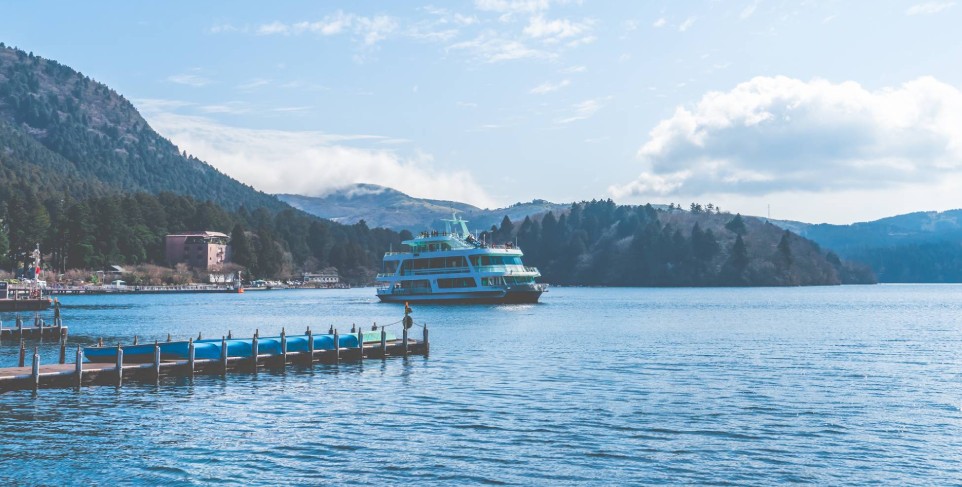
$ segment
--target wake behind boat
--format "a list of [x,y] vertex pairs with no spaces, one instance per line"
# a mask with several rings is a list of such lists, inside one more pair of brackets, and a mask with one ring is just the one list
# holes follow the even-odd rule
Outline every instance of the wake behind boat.
[[444,220],[447,227],[445,232],[423,232],[413,239],[402,242],[412,249],[408,252],[387,252],[383,259],[381,272],[377,276],[377,295],[382,302],[459,303],[536,303],[547,286],[534,280],[541,275],[537,268],[524,266],[521,259],[524,253],[513,245],[488,245],[479,241],[467,229],[467,222],[454,215],[451,220]]

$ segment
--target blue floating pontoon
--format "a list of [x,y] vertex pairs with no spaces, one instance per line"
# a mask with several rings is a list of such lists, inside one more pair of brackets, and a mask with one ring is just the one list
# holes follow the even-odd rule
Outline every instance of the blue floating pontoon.
[[[253,347],[253,338],[245,339],[207,339],[194,342],[194,351],[195,359],[218,359],[222,357],[222,346],[226,344],[228,357],[248,357],[252,355]],[[154,361],[154,344],[138,344],[119,347],[123,350],[125,363],[148,363]],[[159,342],[161,360],[187,360],[189,353],[189,342]],[[85,359],[90,362],[111,363],[117,361],[117,346],[105,346],[103,347],[86,347],[83,351]],[[280,337],[258,337],[258,355],[282,355],[282,350]],[[305,335],[287,336],[287,353],[309,352],[309,336]],[[314,350],[334,350],[334,334],[313,335]],[[340,349],[359,348],[357,334],[338,335],[338,344]],[[363,332],[364,343],[380,341],[381,337],[379,332]],[[388,333],[388,340],[396,340],[394,334]]]

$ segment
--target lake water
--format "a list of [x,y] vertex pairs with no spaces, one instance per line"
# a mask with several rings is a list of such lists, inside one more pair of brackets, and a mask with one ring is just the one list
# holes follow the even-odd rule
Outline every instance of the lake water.
[[[0,480],[1,484],[130,483],[177,485],[239,482],[266,485],[328,483],[389,484],[411,483],[616,484],[647,482],[692,483],[961,483],[962,472],[962,285],[888,285],[785,289],[552,289],[537,306],[417,306],[414,315],[431,328],[432,356],[253,374],[164,379],[159,386],[127,381],[122,389],[108,387],[0,394]],[[396,322],[403,314],[400,306],[376,303],[373,289],[252,292],[241,295],[74,296],[61,298],[72,344],[129,342],[134,333],[144,340],[194,336],[270,334],[316,329]],[[15,365],[18,347],[7,341],[0,348],[0,366]],[[56,344],[42,347],[43,362],[56,361]]]

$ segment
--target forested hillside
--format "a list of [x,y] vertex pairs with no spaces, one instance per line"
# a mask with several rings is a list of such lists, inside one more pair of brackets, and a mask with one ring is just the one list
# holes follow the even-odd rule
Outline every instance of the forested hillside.
[[235,248],[234,262],[249,269],[250,275],[268,278],[291,276],[297,271],[335,267],[352,283],[367,283],[382,254],[391,246],[398,247],[402,238],[411,236],[383,229],[370,229],[363,223],[347,226],[318,219],[291,208],[275,213],[259,208],[251,212],[243,207],[231,212],[209,201],[203,202],[170,193],[155,195],[144,193],[94,198],[81,201],[53,198],[43,201],[30,190],[8,201],[3,214],[4,229],[0,233],[0,252],[15,255],[15,261],[22,262],[25,252],[39,242],[45,254],[45,267],[56,272],[72,269],[103,269],[110,265],[164,263],[163,239],[166,234],[197,230],[212,230],[231,234]]
[[691,211],[676,210],[664,211],[647,206],[619,206],[608,200],[579,203],[560,215],[549,213],[539,220],[528,218],[518,224],[507,219],[484,235],[485,240],[498,242],[515,241],[525,253],[525,263],[539,267],[547,283],[581,285],[664,286],[784,286],[875,282],[871,270],[842,261],[833,253],[824,251],[811,241],[769,224],[737,215],[719,214],[694,204]]
[[[21,266],[28,252],[39,242],[44,253],[44,266],[51,270],[100,269],[117,264],[163,263],[163,235],[173,232],[211,230],[232,234],[235,262],[249,269],[249,276],[280,278],[333,265],[350,283],[371,283],[383,253],[411,236],[409,232],[369,228],[363,219],[348,226],[316,218],[239,182],[186,154],[152,130],[129,102],[115,92],[68,67],[0,44],[0,264],[7,269]],[[539,200],[499,211],[511,216],[540,213],[514,225],[508,216],[485,238],[518,241],[527,254],[527,263],[541,267],[547,282],[563,284],[676,286],[745,285],[805,285],[871,281],[871,273],[844,263],[803,238],[767,225],[693,206],[691,211],[661,211],[649,206],[617,206],[610,201],[578,203],[566,209]],[[427,200],[411,203],[411,198],[398,192],[387,194],[402,205],[430,203],[432,211],[451,203]]]
[[[242,205],[249,208],[264,207],[278,212],[288,206],[275,198],[236,181],[203,162],[183,152],[152,129],[128,100],[104,85],[64,65],[0,44],[0,176],[7,187],[29,186],[41,194],[57,193],[79,198],[137,192],[171,192],[213,202],[234,210]],[[2,194],[5,200],[12,195]]]
[[780,226],[791,229],[848,259],[870,265],[875,271],[880,282],[962,282],[962,210],[950,210],[941,212],[930,211],[904,214],[867,222],[854,223],[849,225],[807,224],[796,222],[774,222]]

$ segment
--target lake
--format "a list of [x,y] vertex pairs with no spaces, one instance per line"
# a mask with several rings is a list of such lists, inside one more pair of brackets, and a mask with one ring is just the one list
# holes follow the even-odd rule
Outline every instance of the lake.
[[[557,484],[694,483],[962,483],[962,285],[884,285],[837,287],[734,289],[552,288],[538,305],[488,306],[416,306],[413,316],[431,328],[431,356],[246,374],[163,379],[159,385],[125,381],[124,388],[104,387],[0,394],[0,480],[1,484],[130,483],[177,485],[242,482],[261,485],[331,483],[374,484],[427,483]],[[249,336],[258,328],[263,336],[305,331],[397,322],[403,314],[402,306],[378,303],[372,289],[249,292],[244,294],[66,296],[61,299],[71,344],[130,342],[135,333],[143,341],[221,335]],[[17,345],[7,340],[0,347],[0,366],[16,365]],[[42,345],[43,362],[57,361],[57,344]],[[12,315],[2,314],[4,326],[12,326]]]

